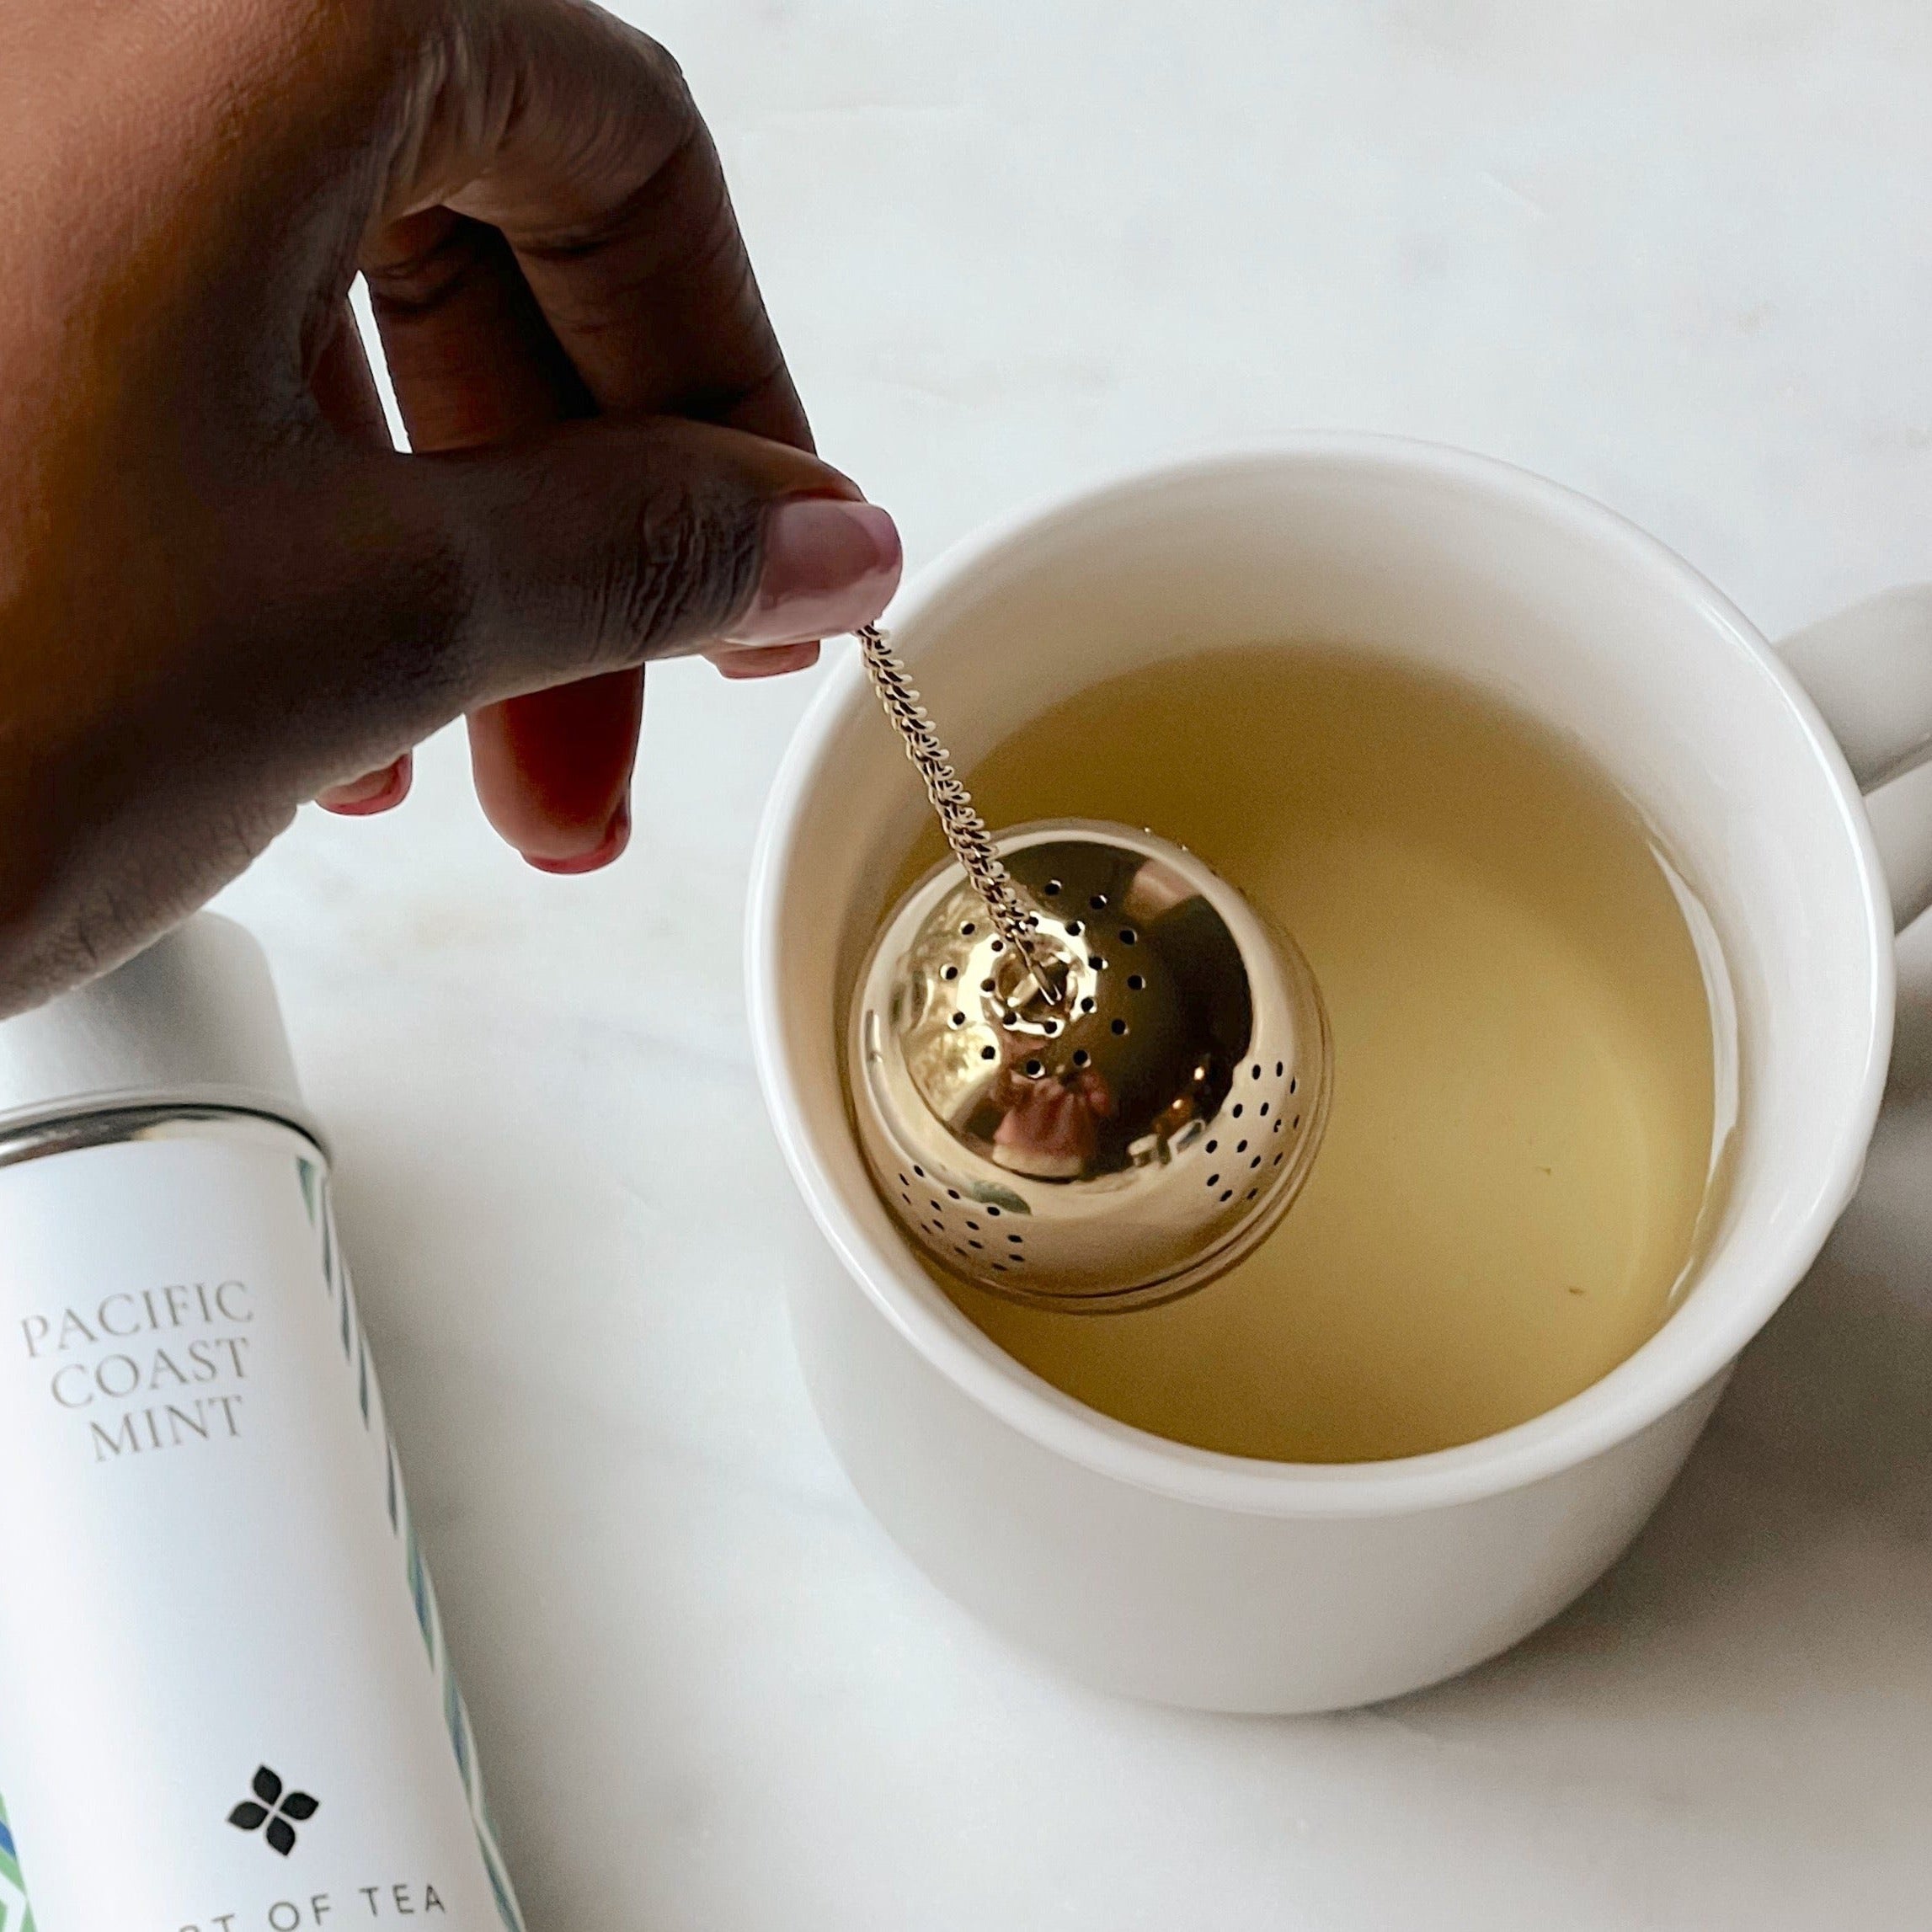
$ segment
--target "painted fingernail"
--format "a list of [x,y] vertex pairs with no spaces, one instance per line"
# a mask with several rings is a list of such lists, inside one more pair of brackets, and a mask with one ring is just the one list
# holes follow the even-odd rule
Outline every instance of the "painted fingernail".
[[536,870],[555,876],[579,876],[603,869],[622,856],[630,841],[632,828],[631,808],[627,798],[621,801],[608,823],[603,837],[597,847],[588,853],[565,858],[542,858],[525,854],[526,862]]
[[399,805],[408,794],[413,779],[413,756],[407,753],[388,766],[342,784],[326,788],[317,797],[317,803],[325,809],[339,815],[359,816],[379,814]]
[[880,616],[898,585],[903,552],[895,525],[888,512],[871,504],[828,498],[796,498],[780,502],[766,513],[761,575],[752,605],[722,642],[733,645],[762,648],[791,645],[844,633]]
[[738,681],[770,678],[809,669],[819,661],[820,644],[817,640],[786,646],[724,649],[712,654],[712,660],[723,677]]

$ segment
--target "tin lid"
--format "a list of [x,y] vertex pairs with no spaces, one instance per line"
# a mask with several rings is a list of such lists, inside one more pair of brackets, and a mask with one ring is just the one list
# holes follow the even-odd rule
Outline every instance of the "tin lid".
[[202,912],[118,969],[0,1027],[0,1132],[104,1112],[156,1105],[212,1106],[270,1114],[314,1133],[302,1097],[266,957],[251,933],[226,918]]

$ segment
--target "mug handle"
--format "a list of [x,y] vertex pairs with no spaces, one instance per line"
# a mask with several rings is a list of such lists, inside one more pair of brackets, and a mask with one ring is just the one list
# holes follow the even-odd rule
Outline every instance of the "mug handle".
[[1932,583],[1890,589],[1796,632],[1777,645],[1780,654],[1814,702],[1843,750],[1864,798],[1890,893],[1896,929],[1901,930],[1932,905]]

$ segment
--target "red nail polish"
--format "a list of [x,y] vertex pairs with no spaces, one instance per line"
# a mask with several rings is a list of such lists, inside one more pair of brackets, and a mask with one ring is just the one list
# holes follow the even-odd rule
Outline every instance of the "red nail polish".
[[554,876],[580,876],[605,868],[622,855],[629,844],[632,830],[632,815],[628,798],[622,800],[611,819],[600,845],[589,853],[561,858],[544,858],[525,854],[526,863],[534,869]]
[[408,794],[413,779],[413,755],[406,754],[390,766],[342,786],[331,787],[316,800],[323,809],[338,816],[366,816],[385,812],[400,804]]

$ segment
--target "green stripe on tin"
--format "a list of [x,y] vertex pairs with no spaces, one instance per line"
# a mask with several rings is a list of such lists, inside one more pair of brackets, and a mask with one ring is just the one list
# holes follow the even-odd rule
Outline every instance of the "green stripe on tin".
[[[473,1731],[443,1636],[435,1590],[399,1477],[394,1442],[386,1422],[382,1433],[387,1504],[392,1529],[403,1544],[407,1582],[430,1668],[436,1676],[448,1732],[478,1837],[479,1851],[504,1932],[526,1932],[504,1871],[476,1753]],[[341,1336],[345,1358],[356,1369],[357,1396],[367,1428],[374,1433],[376,1417],[376,1385],[365,1333],[355,1306],[353,1283],[335,1227],[327,1177],[307,1163],[301,1163],[306,1201],[313,1194],[311,1219],[321,1228],[321,1268],[331,1296],[340,1288],[342,1307]],[[30,1921],[19,1925],[0,1917],[0,1932],[31,1932]]]
[[480,1828],[492,1842],[500,1842],[500,1833],[489,1797],[488,1787],[482,1783],[479,1772],[478,1801],[475,1815]]
[[[35,1932],[35,1919],[19,1862],[17,1849],[3,1801],[0,1801],[0,1932]],[[493,1867],[488,1873],[502,1910],[502,1891],[498,1875]]]
[[445,1676],[445,1715],[464,1788],[473,1806],[475,1796],[472,1772],[472,1752],[466,1712],[456,1676],[452,1671]]
[[407,1542],[407,1566],[408,1583],[427,1650],[432,1664],[436,1661],[437,1650],[426,1571],[424,1565],[419,1545],[413,1522],[408,1526]]
[[498,1854],[488,1838],[479,1830],[478,1843],[496,1904],[504,1924],[510,1932],[526,1932],[499,1860]]

